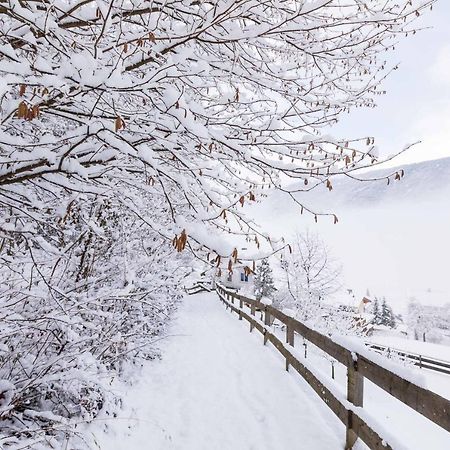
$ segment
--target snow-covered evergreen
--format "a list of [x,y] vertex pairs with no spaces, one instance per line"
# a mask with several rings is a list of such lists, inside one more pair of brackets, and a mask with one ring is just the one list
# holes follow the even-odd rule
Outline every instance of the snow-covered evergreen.
[[271,298],[276,290],[274,283],[273,276],[273,272],[268,260],[269,259],[263,259],[257,267],[254,277],[254,292],[257,299],[261,299],[265,297]]
[[385,326],[389,328],[395,328],[396,324],[396,319],[393,311],[391,307],[387,302],[385,297],[383,297],[380,304],[378,297],[375,297],[372,304],[371,312],[373,316],[373,321],[372,319],[373,324],[377,325],[381,325]]
[[376,324],[380,324],[381,322],[381,315],[380,307],[378,299],[378,297],[375,297],[372,304],[373,323]]
[[380,324],[386,326],[390,328],[395,328],[396,322],[394,314],[392,308],[388,305],[386,300],[384,296],[381,303],[380,320]]

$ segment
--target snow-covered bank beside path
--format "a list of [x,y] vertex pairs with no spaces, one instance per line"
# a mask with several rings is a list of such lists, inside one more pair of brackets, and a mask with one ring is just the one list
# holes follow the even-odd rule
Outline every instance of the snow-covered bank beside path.
[[336,418],[301,378],[284,371],[282,361],[269,346],[265,347],[261,344],[262,336],[256,332],[250,335],[247,328],[222,307],[214,292],[187,297],[180,307],[163,350],[163,360],[149,363],[143,374],[143,380],[127,393],[123,413],[108,422],[108,431],[95,431],[95,437],[102,450],[203,450],[230,450],[303,448],[310,450],[325,450],[342,449],[344,445],[345,431]]

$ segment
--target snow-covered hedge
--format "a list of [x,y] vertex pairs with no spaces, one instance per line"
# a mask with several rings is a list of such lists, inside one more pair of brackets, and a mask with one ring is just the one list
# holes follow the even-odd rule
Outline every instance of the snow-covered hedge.
[[48,222],[42,224],[33,239],[14,231],[4,231],[3,245],[7,248],[0,267],[0,418],[4,444],[8,449],[16,444],[34,447],[37,442],[46,442],[54,436],[62,438],[75,432],[74,422],[93,419],[102,407],[114,408],[116,400],[107,387],[112,376],[120,376],[131,363],[139,365],[141,358],[155,358],[158,354],[153,342],[162,329],[181,292],[181,280],[186,272],[186,255],[175,255],[171,244],[146,227],[118,203],[104,201],[94,196],[80,196],[66,202],[65,208],[59,207],[59,219],[52,221],[53,212],[48,202]]

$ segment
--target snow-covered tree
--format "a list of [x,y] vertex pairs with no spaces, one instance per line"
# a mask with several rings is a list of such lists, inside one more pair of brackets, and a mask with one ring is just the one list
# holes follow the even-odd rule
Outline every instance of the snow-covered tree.
[[375,324],[379,324],[381,323],[380,310],[379,302],[377,297],[375,297],[372,304],[372,313],[374,317],[373,318],[373,323]]
[[273,276],[273,272],[268,260],[269,259],[263,259],[257,267],[254,277],[254,292],[257,299],[265,297],[271,298],[273,294],[276,290],[274,283]]
[[[29,239],[48,210],[46,194],[92,193],[103,197],[116,196],[131,210],[138,201],[124,186],[138,183],[165,202],[166,222],[150,221],[156,233],[173,240],[177,249],[208,247],[223,259],[230,257],[234,247],[219,247],[207,231],[238,229],[257,241],[270,239],[247,220],[241,205],[260,198],[269,187],[280,187],[286,177],[303,181],[305,191],[321,184],[332,190],[332,177],[378,163],[373,137],[336,139],[321,130],[337,122],[340,115],[360,107],[374,107],[376,97],[384,92],[380,83],[391,69],[384,59],[384,51],[395,48],[398,39],[414,28],[413,22],[433,1],[388,0],[270,1],[248,0],[211,2],[175,0],[170,2],[76,1],[43,2],[4,0],[0,9],[2,30],[0,76],[1,137],[0,142],[2,203],[12,224],[25,223]],[[390,177],[399,179],[403,174],[395,171]],[[301,204],[300,209],[321,215]]]
[[410,334],[417,340],[436,342],[440,342],[444,336],[448,334],[450,319],[450,305],[445,305],[441,307],[424,305],[414,298],[412,298],[408,305],[406,321]]
[[[174,256],[172,247],[155,233],[141,225],[126,208],[97,199],[80,196],[62,209],[61,220],[40,229],[41,245],[29,244],[26,235],[13,241],[3,240],[3,244],[9,247],[10,257],[5,253],[0,266],[0,311],[2,335],[0,349],[0,380],[6,380],[14,387],[8,401],[0,411],[3,431],[13,439],[30,438],[24,446],[51,440],[52,433],[62,438],[71,436],[74,432],[71,420],[77,422],[81,416],[88,420],[96,416],[102,407],[110,411],[116,398],[109,392],[107,373],[121,377],[131,363],[140,366],[140,361],[158,356],[152,343],[165,324],[166,319],[180,295],[179,285],[185,272],[185,255]],[[42,434],[36,426],[42,420],[49,434]],[[37,431],[24,436],[22,427]]]
[[372,304],[372,313],[374,317],[372,322],[377,325],[383,325],[390,328],[395,328],[396,324],[396,320],[392,308],[388,304],[385,297],[383,297],[380,304],[378,297],[375,297]]
[[303,320],[307,320],[313,316],[320,314],[320,303],[328,296],[336,292],[340,287],[339,279],[341,267],[332,257],[328,248],[318,235],[308,232],[302,234],[298,233],[293,239],[292,252],[287,253],[283,262],[284,275],[286,287],[284,303],[296,309]]
[[394,314],[392,308],[388,305],[386,300],[384,296],[381,305],[381,309],[379,315],[379,324],[384,325],[390,328],[395,328],[396,323]]
[[429,328],[426,318],[424,316],[421,305],[418,301],[414,299],[410,299],[408,304],[407,315],[406,319],[407,325],[415,340],[421,340],[426,341],[426,334]]

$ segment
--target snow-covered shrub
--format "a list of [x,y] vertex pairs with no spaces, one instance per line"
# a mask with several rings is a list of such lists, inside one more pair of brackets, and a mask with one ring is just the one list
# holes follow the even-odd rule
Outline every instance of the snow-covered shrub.
[[[73,427],[65,419],[80,418],[87,420],[94,418],[105,404],[115,402],[107,386],[112,373],[121,375],[124,364],[140,364],[141,358],[155,358],[157,354],[152,342],[164,325],[181,292],[181,279],[185,275],[188,255],[175,254],[172,245],[148,227],[120,203],[94,196],[81,196],[70,200],[56,213],[50,200],[47,204],[48,219],[32,239],[22,233],[4,231],[3,245],[8,249],[0,264],[0,326],[0,378],[9,383],[0,412],[2,431],[11,438],[23,438],[23,426],[40,434],[42,426],[60,436],[73,433]],[[157,205],[153,205],[153,217],[157,212]]]

